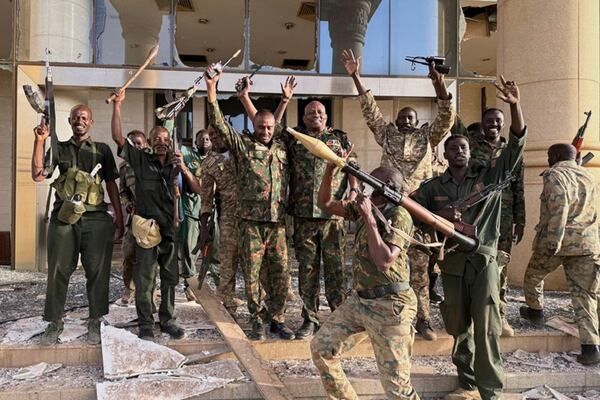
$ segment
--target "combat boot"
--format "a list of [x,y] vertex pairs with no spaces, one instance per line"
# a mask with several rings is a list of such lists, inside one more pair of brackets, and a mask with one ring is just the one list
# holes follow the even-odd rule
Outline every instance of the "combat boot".
[[477,389],[473,390],[469,390],[465,389],[459,387],[458,389],[451,393],[447,394],[444,398],[444,400],[480,400],[482,399]]
[[296,339],[303,339],[308,337],[313,336],[317,329],[317,324],[314,322],[310,320],[305,320],[301,327],[296,331],[295,336]]
[[431,341],[433,341],[437,339],[437,335],[436,334],[433,330],[430,325],[430,320],[418,319],[415,328],[417,332],[421,334],[424,339]]
[[259,321],[255,321],[252,325],[252,329],[250,333],[247,334],[247,337],[251,340],[258,340],[262,341],[267,339],[266,338],[265,327],[263,323]]
[[521,306],[519,310],[521,317],[531,322],[538,327],[544,327],[544,317],[543,310],[537,310],[530,308],[527,306]]
[[577,361],[581,364],[585,365],[589,365],[598,364],[600,361],[600,353],[599,346],[593,345],[581,344],[581,354],[577,356]]
[[281,339],[287,340],[291,340],[295,339],[295,335],[293,331],[283,323],[280,323],[276,321],[272,321],[270,325],[270,332],[278,334]]
[[443,301],[443,297],[437,293],[435,288],[438,277],[438,273],[430,273],[429,276],[429,293],[430,303],[434,304],[438,304],[442,302]]
[[89,318],[88,323],[88,335],[87,340],[88,344],[96,345],[101,343],[100,324],[100,322],[99,318]]
[[514,330],[505,318],[502,318],[502,335],[500,336],[506,337],[510,337],[514,336]]
[[64,324],[62,320],[56,320],[58,321],[53,321],[48,324],[40,340],[40,344],[43,346],[48,346],[53,345],[58,343],[60,334],[62,333],[64,328]]
[[154,340],[154,333],[152,327],[139,327],[138,337],[143,340],[152,341]]
[[180,339],[184,337],[185,332],[183,328],[173,322],[169,322],[165,324],[161,324],[160,327],[161,332],[167,333],[171,338],[176,339]]

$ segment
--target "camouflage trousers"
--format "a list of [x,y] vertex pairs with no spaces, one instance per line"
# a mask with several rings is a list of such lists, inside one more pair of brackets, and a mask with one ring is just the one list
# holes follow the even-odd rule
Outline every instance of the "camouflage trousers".
[[506,218],[503,213],[501,217],[500,232],[500,238],[498,244],[497,262],[500,270],[500,289],[499,293],[500,299],[500,312],[501,316],[505,317],[507,306],[507,301],[506,299],[508,287],[508,283],[507,279],[508,273],[507,269],[511,259],[512,242],[513,232],[513,221],[512,217]]
[[600,345],[598,307],[598,294],[600,290],[600,255],[566,256],[549,256],[538,252],[534,252],[525,271],[524,284],[525,299],[528,306],[533,309],[539,310],[543,309],[543,280],[550,273],[562,265],[570,288],[572,304],[575,315],[575,319],[578,325],[581,344]]
[[325,288],[325,294],[330,308],[333,312],[344,300],[347,289],[347,279],[344,262],[345,233],[342,220],[330,220],[294,217],[294,243],[295,255],[299,265],[298,275],[299,279],[299,292],[303,302],[302,317],[306,319],[319,324],[318,313],[319,305],[320,283],[321,259],[323,263],[323,269]]
[[[430,256],[415,246],[411,246],[408,251],[410,271],[410,284],[416,294],[417,302],[417,318],[429,321],[430,317],[429,278],[429,266]],[[420,241],[427,243],[431,243],[431,237],[427,234],[416,233],[415,238]]]
[[311,343],[312,359],[320,374],[328,399],[359,399],[341,367],[341,356],[368,337],[371,341],[378,367],[381,382],[388,399],[419,399],[410,381],[411,356],[414,339],[414,330],[412,322],[416,312],[416,300],[411,290],[410,301],[405,304],[387,297],[369,300],[360,298],[354,291],[329,317],[314,337]]
[[125,233],[122,240],[121,246],[123,257],[123,269],[122,276],[125,288],[131,291],[135,289],[133,281],[133,267],[135,260],[135,246],[136,242],[132,232],[130,228],[128,228]]
[[[289,285],[289,272],[285,224],[281,222],[262,222],[242,220],[240,222],[240,235],[241,239],[240,250],[242,260],[248,309],[251,315],[251,322],[266,322],[270,319],[283,323],[286,303],[286,297]],[[269,288],[268,299],[268,308],[261,304],[260,282],[261,268],[263,266],[268,269],[266,275],[269,285],[262,285]]]
[[235,292],[236,275],[238,270],[239,253],[238,248],[239,233],[238,229],[239,219],[232,216],[224,215],[219,218],[220,241],[219,242],[220,268],[220,279],[217,291],[218,296],[226,307],[233,307],[233,300]]

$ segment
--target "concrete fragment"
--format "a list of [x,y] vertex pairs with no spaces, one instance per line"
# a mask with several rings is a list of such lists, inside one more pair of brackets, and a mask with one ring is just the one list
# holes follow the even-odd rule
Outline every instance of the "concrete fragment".
[[159,372],[179,368],[187,357],[169,348],[150,341],[142,340],[135,335],[125,330],[102,324],[101,328],[102,352],[104,375],[106,379],[113,379],[134,376],[146,373]]
[[572,400],[569,397],[564,395],[558,391],[547,385],[542,385],[521,393],[524,400]]
[[83,320],[79,319],[72,318],[68,316],[64,318],[64,328],[59,338],[61,343],[68,343],[73,341],[87,333],[87,326]]
[[234,360],[225,360],[197,366],[185,367],[166,373],[140,376],[134,379],[98,383],[96,386],[97,400],[103,400],[115,399],[124,400],[177,399],[184,399],[203,394],[226,385],[231,382],[245,377]]
[[2,344],[23,344],[33,337],[42,333],[43,333],[48,323],[43,320],[41,316],[33,317],[21,319],[14,322],[10,325],[2,341]]
[[20,380],[30,380],[38,378],[43,375],[56,370],[62,367],[62,364],[49,364],[45,362],[42,362],[37,364],[22,368],[14,375],[12,377],[13,379]]
[[127,324],[137,319],[137,314],[135,306],[122,306],[110,305],[109,309],[109,313],[102,318],[110,325],[119,327]]
[[550,318],[546,321],[546,325],[575,337],[579,338],[579,331],[578,327],[574,321],[570,319],[563,316],[555,316]]
[[210,320],[203,309],[202,306],[192,301],[193,302],[178,303],[176,307],[177,317],[177,322],[183,329],[193,331],[202,329],[203,330],[214,330],[215,326]]

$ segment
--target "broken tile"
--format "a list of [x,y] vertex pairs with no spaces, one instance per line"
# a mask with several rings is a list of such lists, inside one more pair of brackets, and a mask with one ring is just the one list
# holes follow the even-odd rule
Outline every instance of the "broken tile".
[[184,366],[175,371],[175,373],[182,372],[187,375],[192,375],[197,377],[202,376],[207,376],[222,379],[227,379],[238,380],[246,378],[240,369],[237,360],[222,360],[208,363],[188,366]]
[[137,314],[135,306],[121,306],[111,305],[109,308],[109,313],[103,317],[106,322],[110,325],[115,326],[121,326],[133,321],[137,320]]
[[169,348],[150,341],[142,340],[135,335],[125,330],[102,324],[101,328],[102,352],[104,375],[106,379],[112,379],[139,375],[144,373],[157,372],[178,368],[182,365],[186,358],[185,356]]
[[211,329],[215,329],[215,327],[206,314],[201,306],[195,302],[186,302],[177,304],[176,307],[177,322],[183,329],[190,330],[197,330],[202,329],[206,330]]
[[37,364],[19,369],[19,371],[11,378],[18,380],[30,380],[35,379],[43,375],[56,370],[62,367],[62,364],[49,364],[45,362],[42,362]]
[[33,317],[21,319],[14,322],[9,326],[5,335],[2,341],[2,344],[23,344],[33,337],[42,333],[45,329],[48,323],[43,320],[41,316]]
[[65,318],[64,329],[59,338],[61,343],[68,343],[73,341],[87,333],[88,329],[83,320],[79,322],[69,321]]

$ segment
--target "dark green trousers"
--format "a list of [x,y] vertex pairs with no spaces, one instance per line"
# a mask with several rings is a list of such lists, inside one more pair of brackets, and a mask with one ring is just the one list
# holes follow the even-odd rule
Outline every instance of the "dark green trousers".
[[499,306],[499,270],[495,258],[486,265],[475,265],[467,260],[463,277],[441,273],[445,299],[440,306],[447,333],[454,337],[454,345],[452,355],[452,359],[457,368],[459,382],[459,386],[464,389],[471,390],[478,389],[483,400],[495,400],[500,398],[503,385],[503,372],[500,348],[501,322]]
[[155,247],[148,249],[143,248],[136,244],[136,259],[134,265],[134,275],[136,306],[139,327],[153,328],[154,322],[152,311],[152,295],[156,271],[155,264],[158,263],[160,280],[161,300],[159,311],[159,320],[161,325],[174,321],[175,288],[179,278],[177,260],[177,249],[178,243],[173,233],[162,233],[162,241]]
[[[179,230],[180,239],[179,254],[178,258],[181,264],[181,276],[186,279],[197,274],[196,262],[199,254],[193,252],[198,242],[200,232],[199,225],[199,221],[186,215],[184,219],[181,223]],[[219,287],[219,280],[220,270],[218,249],[219,237],[219,229],[218,224],[215,224],[209,257],[207,261],[209,263],[208,270],[211,274],[215,286]]]
[[108,297],[114,227],[111,216],[105,212],[85,212],[78,222],[72,225],[61,222],[53,215],[49,223],[47,245],[48,275],[44,314],[44,321],[56,321],[63,317],[64,309],[69,281],[72,274],[75,270],[80,256],[82,265],[85,272],[90,318],[98,318],[108,313]]

